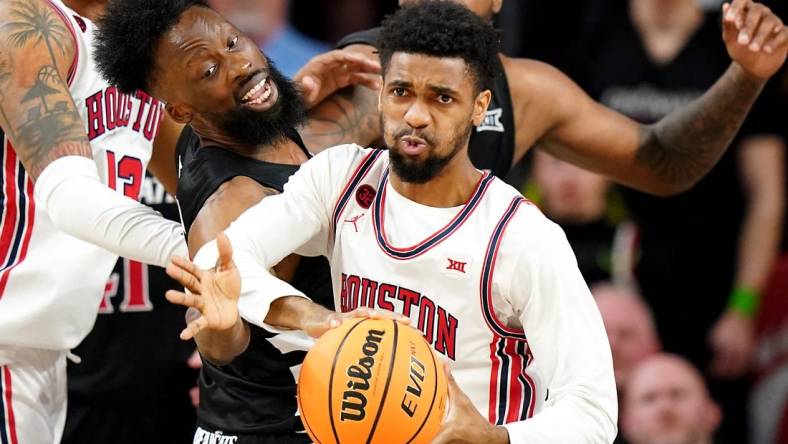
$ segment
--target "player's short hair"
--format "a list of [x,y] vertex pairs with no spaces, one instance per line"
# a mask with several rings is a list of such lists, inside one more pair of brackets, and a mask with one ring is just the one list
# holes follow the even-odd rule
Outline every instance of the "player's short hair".
[[384,19],[378,43],[383,73],[387,71],[392,55],[396,52],[401,52],[440,57],[462,58],[471,69],[475,77],[475,85],[478,91],[491,87],[493,79],[500,69],[500,63],[498,56],[500,45],[499,33],[490,24],[465,7],[449,1],[428,1],[404,7]]
[[151,92],[151,83],[155,69],[154,53],[162,37],[171,30],[185,11],[193,6],[208,7],[204,0],[111,0],[104,16],[99,20],[94,45],[94,58],[100,72],[108,82],[117,86],[121,92],[132,93],[137,90]]

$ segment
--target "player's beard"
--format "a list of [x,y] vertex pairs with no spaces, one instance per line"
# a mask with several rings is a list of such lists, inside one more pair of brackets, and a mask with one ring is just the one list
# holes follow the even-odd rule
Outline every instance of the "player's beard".
[[268,77],[277,87],[278,95],[276,103],[268,109],[262,112],[249,109],[240,106],[228,112],[216,117],[223,132],[233,139],[244,145],[252,146],[269,145],[285,136],[287,130],[295,128],[305,120],[306,113],[300,94],[294,83],[277,70],[273,63],[268,59],[269,68]]
[[[410,129],[401,130],[394,134],[394,145],[396,146],[402,137],[412,135],[424,139],[428,146],[428,157],[424,160],[413,161],[396,149],[389,149],[389,156],[392,170],[402,181],[407,183],[422,184],[427,183],[439,174],[449,163],[466,145],[469,139],[472,126],[468,125],[463,131],[455,132],[448,145],[452,148],[447,155],[442,156],[435,153],[433,138],[428,134]],[[381,125],[385,129],[383,121]]]

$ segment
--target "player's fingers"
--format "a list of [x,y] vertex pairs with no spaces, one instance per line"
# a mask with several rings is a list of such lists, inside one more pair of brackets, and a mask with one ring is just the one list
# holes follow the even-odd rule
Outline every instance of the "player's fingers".
[[341,60],[345,68],[346,69],[351,72],[361,72],[373,74],[379,74],[381,71],[381,67],[379,61],[373,60],[360,54],[343,52],[344,57]]
[[444,428],[432,439],[431,444],[448,444],[454,442],[455,438],[454,437],[454,433],[452,429]]
[[750,43],[749,49],[756,52],[760,51],[767,38],[772,35],[772,32],[777,25],[780,24],[780,20],[766,8],[759,24],[753,33],[752,40]]
[[456,398],[456,395],[462,393],[459,388],[454,378],[450,367],[448,363],[444,362],[442,364],[444,373],[445,373],[447,379],[448,393],[450,398]]
[[204,271],[193,263],[191,260],[178,256],[173,256],[171,263],[175,265],[179,268],[193,275],[197,280],[201,280],[203,277]]
[[175,290],[168,290],[165,294],[165,298],[170,302],[174,304],[188,307],[192,307],[199,310],[203,307],[203,301],[201,296],[195,294],[183,292]]
[[764,47],[764,51],[771,54],[772,53],[784,50],[788,42],[788,27],[781,24],[777,30],[772,35],[770,39],[765,42]]
[[379,75],[375,74],[369,74],[355,73],[350,75],[349,80],[350,84],[356,84],[361,85],[370,89],[374,91],[378,91],[382,85],[382,79]]
[[750,4],[750,1],[746,0],[734,0],[731,4],[725,17],[726,21],[730,21],[736,25],[737,29],[741,29],[744,23],[744,13]]
[[321,62],[318,66],[322,69],[329,67],[333,69],[343,68],[349,70],[360,71],[374,73],[380,73],[380,62],[361,54],[340,50],[334,50],[317,57],[312,60]]
[[225,271],[234,268],[234,264],[232,260],[233,250],[229,239],[223,231],[217,237],[217,246],[219,257],[217,260],[217,271]]
[[166,271],[169,276],[181,284],[185,288],[195,294],[201,294],[201,287],[200,283],[194,275],[180,267],[168,264]]
[[763,47],[765,51],[764,45],[768,38],[769,38],[773,35],[773,31],[777,26],[781,24],[780,20],[775,16],[771,14],[766,14],[755,32],[755,34],[749,46],[750,51],[760,51]]
[[339,316],[341,320],[352,318],[386,319],[393,320],[404,324],[409,325],[411,321],[409,317],[387,310],[377,310],[366,307],[360,307]]
[[748,45],[750,44],[763,17],[765,7],[756,4],[747,9],[744,18],[744,24],[741,28],[736,41],[741,45]]
[[411,321],[410,318],[401,314],[386,310],[376,310],[368,308],[364,308],[363,310],[365,314],[364,316],[374,319],[387,319],[396,321],[405,324],[410,324]]
[[314,76],[308,75],[300,79],[300,87],[302,92],[302,96],[307,106],[312,106],[316,100],[319,92],[318,84]]
[[187,327],[181,332],[180,337],[183,340],[189,340],[193,338],[201,331],[208,327],[207,319],[203,315],[195,320],[187,324]]

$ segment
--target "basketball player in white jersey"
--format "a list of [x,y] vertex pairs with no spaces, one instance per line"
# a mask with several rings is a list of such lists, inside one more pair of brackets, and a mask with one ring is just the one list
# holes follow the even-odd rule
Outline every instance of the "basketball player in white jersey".
[[0,3],[0,110],[2,177],[0,227],[0,375],[2,399],[0,403],[0,443],[58,443],[66,412],[65,355],[92,329],[105,283],[119,254],[146,263],[163,266],[172,254],[186,252],[181,226],[164,218],[137,202],[143,181],[145,169],[151,158],[153,139],[159,130],[163,106],[145,93],[122,95],[98,76],[91,57],[92,19],[103,9],[103,1],[74,1],[72,10],[59,0],[14,0]]
[[[281,316],[269,327],[273,299],[304,296],[295,290],[282,295],[267,269],[290,253],[327,256],[331,263],[335,305],[345,311],[364,306],[405,313],[452,370],[449,413],[435,442],[502,443],[611,443],[616,434],[617,404],[611,357],[601,318],[562,231],[510,186],[473,166],[468,155],[468,140],[473,127],[482,124],[490,97],[489,82],[494,74],[498,45],[495,29],[466,9],[449,2],[435,2],[402,9],[384,22],[380,43],[384,85],[379,95],[382,125],[389,150],[366,149],[355,145],[338,146],[317,155],[292,176],[281,195],[269,197],[240,216],[217,241],[218,248],[210,243],[194,259],[202,267],[216,265],[215,270],[205,271],[188,261],[176,258],[167,271],[189,289],[190,293],[168,292],[168,300],[198,308],[203,315],[190,323],[183,334],[236,331],[238,308],[243,318],[264,327],[301,328],[313,309],[305,301],[303,311]],[[440,21],[441,26],[421,27],[417,34],[400,31],[424,16]]]
[[[173,152],[182,127],[166,117],[163,104],[142,91],[124,95],[98,75],[91,53],[95,19],[103,13],[107,1],[75,0],[15,0],[0,2],[0,165],[2,184],[0,199],[0,440],[0,444],[59,442],[66,411],[65,357],[92,329],[105,285],[118,255],[149,264],[164,266],[173,253],[187,254],[181,225],[167,220],[138,202],[147,164],[173,194],[177,180]],[[352,67],[352,60],[343,56],[324,58],[314,72],[329,70],[343,60]],[[321,89],[347,86],[330,82],[321,86],[319,76],[311,78],[311,90],[318,98],[326,95]]]

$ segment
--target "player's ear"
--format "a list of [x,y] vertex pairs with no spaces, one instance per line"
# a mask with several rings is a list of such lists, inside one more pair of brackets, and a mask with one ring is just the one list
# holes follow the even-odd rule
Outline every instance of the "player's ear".
[[192,115],[190,109],[182,105],[176,103],[168,102],[165,108],[167,112],[173,120],[181,124],[186,124],[190,123],[192,119]]
[[477,126],[481,125],[484,120],[486,113],[488,107],[491,100],[491,90],[482,90],[477,96],[474,103],[474,108],[472,118],[473,125]]

